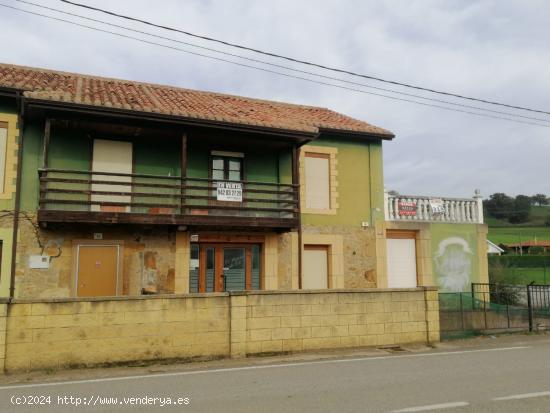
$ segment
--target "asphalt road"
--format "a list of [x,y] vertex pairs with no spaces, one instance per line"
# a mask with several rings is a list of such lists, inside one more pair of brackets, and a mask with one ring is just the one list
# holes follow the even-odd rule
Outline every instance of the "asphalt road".
[[[2,385],[0,389],[0,412],[176,412],[317,412],[410,412],[433,411],[458,412],[550,412],[550,339],[519,342],[493,343],[486,345],[421,352],[391,354],[381,353],[368,357],[342,357],[294,362],[272,360],[267,364],[251,360],[240,364],[225,364],[180,370],[119,377],[91,377],[78,380],[48,381]],[[39,405],[19,404],[30,400],[43,403]],[[168,398],[179,405],[166,405]],[[105,405],[106,400],[116,404]]]

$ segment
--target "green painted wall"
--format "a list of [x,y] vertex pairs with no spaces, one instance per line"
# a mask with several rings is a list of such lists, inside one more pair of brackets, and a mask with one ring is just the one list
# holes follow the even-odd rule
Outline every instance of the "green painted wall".
[[278,153],[263,149],[252,149],[245,152],[245,169],[246,179],[250,181],[254,181],[270,183],[278,183],[279,158]]
[[278,159],[279,182],[285,184],[292,184],[292,151],[284,152],[279,154]]
[[470,291],[470,286],[472,282],[480,282],[480,272],[478,254],[478,239],[477,226],[474,224],[431,224],[431,238],[434,280],[440,288],[440,292],[449,292]]
[[[80,170],[88,170],[90,166],[91,148],[90,140],[84,132],[78,130],[58,128],[52,127],[51,133],[49,153],[49,167],[54,168]],[[41,147],[39,157],[40,163],[42,160]],[[39,140],[42,141],[42,136]]]
[[21,209],[25,211],[36,211],[38,202],[39,186],[38,175],[37,171],[42,165],[42,143],[44,128],[43,123],[31,122],[27,122],[25,126],[23,153],[23,160],[21,182]]
[[[291,156],[291,152],[279,154],[276,152],[253,148],[244,151],[244,160],[245,180],[269,183],[277,183],[279,178],[283,182],[291,182],[292,175]],[[189,144],[187,176],[197,178],[208,178],[209,160],[211,150],[216,148],[191,140]],[[240,152],[240,149],[235,151]]]
[[0,97],[0,112],[10,114],[16,114],[18,113],[16,104],[14,99],[9,98],[5,97]]
[[362,221],[367,221],[372,224],[372,218],[379,219],[384,219],[383,204],[383,181],[382,158],[382,145],[380,141],[370,141],[348,140],[341,138],[320,138],[303,147],[302,152],[308,148],[318,146],[333,147],[339,149],[336,157],[337,161],[338,185],[338,203],[339,207],[335,215],[302,213],[302,223],[308,225],[328,225],[332,226],[339,225],[360,227]]
[[139,140],[134,142],[133,146],[134,168],[134,172],[138,174],[150,174],[164,176],[180,176],[181,172],[181,164],[179,142],[167,139],[165,140],[159,140],[153,144],[149,141]]
[[[180,167],[180,155],[179,142],[168,140],[159,140],[152,143],[146,140],[136,139],[133,146],[134,154],[134,167],[135,173],[160,175],[165,176],[179,176],[181,172]],[[86,170],[90,169],[91,147],[89,139],[84,132],[59,128],[52,128],[50,143],[49,163],[51,168]],[[22,181],[23,188],[22,195],[22,209],[30,211],[37,209],[39,187],[37,170],[42,166],[42,145],[44,126],[43,122],[30,122],[26,125]],[[245,172],[247,180],[274,183],[280,179],[284,182],[291,182],[291,157],[290,152],[281,154],[258,149],[247,149],[245,153]],[[188,148],[188,168],[187,173],[189,177],[208,178],[209,159],[211,147],[198,141],[190,140]]]

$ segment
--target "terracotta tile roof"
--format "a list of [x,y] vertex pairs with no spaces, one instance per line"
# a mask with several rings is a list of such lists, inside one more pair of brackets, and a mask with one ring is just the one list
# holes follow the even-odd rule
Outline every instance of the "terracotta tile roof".
[[203,120],[212,120],[235,124],[256,126],[294,131],[315,133],[322,129],[364,134],[373,134],[385,139],[393,139],[393,134],[389,131],[352,118],[325,108],[306,106],[186,89],[175,87],[56,71],[5,64],[0,64],[0,87],[19,89],[24,91],[24,96],[37,99],[153,113]]

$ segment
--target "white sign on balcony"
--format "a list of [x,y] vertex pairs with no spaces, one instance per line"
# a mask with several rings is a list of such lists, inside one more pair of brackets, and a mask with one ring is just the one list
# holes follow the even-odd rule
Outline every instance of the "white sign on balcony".
[[445,206],[442,199],[438,198],[440,199],[430,199],[429,202],[430,207],[432,214],[432,215],[437,216],[445,214]]
[[216,197],[218,201],[242,202],[242,193],[243,189],[242,187],[242,183],[224,182],[218,182],[217,185]]

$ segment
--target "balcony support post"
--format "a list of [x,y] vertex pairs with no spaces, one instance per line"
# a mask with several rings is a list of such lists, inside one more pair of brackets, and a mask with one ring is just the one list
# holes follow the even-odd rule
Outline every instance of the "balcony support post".
[[[42,169],[45,170],[43,177],[47,177],[47,169],[49,165],[49,152],[51,129],[51,119],[47,118],[45,122],[44,134],[43,141],[43,152]],[[45,181],[44,183],[40,182],[40,193],[39,200],[42,200],[45,194],[47,188],[47,184]],[[39,201],[39,208],[43,207],[42,203]]]
[[49,158],[49,146],[50,142],[51,126],[51,119],[47,118],[45,122],[44,136],[43,141],[43,161],[42,166],[44,170],[48,167],[49,161],[48,156]]
[[183,132],[181,142],[181,173],[180,172],[181,179],[180,184],[181,182],[181,187],[180,194],[181,192],[180,205],[180,214],[183,215],[185,214],[185,191],[184,186],[186,185],[187,159],[187,134]]

